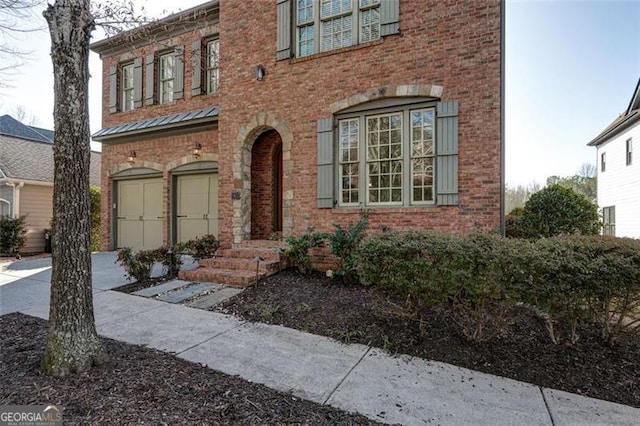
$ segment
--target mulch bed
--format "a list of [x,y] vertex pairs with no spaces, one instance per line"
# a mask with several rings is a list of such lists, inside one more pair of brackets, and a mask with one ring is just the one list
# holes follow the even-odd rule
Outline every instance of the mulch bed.
[[543,321],[539,318],[530,314],[523,317],[504,335],[483,343],[471,343],[462,335],[453,318],[444,313],[427,313],[422,333],[416,321],[394,318],[382,318],[374,312],[372,299],[367,290],[361,287],[349,287],[338,284],[321,275],[304,276],[291,270],[265,279],[214,309],[221,312],[234,314],[248,320],[277,324],[334,338],[345,342],[366,344],[385,349],[393,353],[401,353],[443,362],[534,384],[625,404],[640,408],[640,343],[612,347],[602,344],[597,327],[581,327],[578,345],[554,345],[550,340]]
[[47,377],[40,372],[39,365],[46,338],[47,321],[19,314],[0,316],[0,405],[53,404],[64,408],[63,419],[65,425],[105,424],[152,424],[156,425],[213,424],[236,425],[290,424],[332,425],[336,424],[365,425],[378,424],[362,416],[349,414],[342,411],[297,398],[239,378],[226,375],[155,350],[104,339],[111,361],[106,365],[94,368],[89,371],[61,378]]

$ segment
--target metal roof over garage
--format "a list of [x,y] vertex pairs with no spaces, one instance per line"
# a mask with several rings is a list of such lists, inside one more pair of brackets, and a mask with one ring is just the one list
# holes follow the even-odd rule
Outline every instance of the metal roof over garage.
[[126,123],[101,129],[92,136],[94,140],[102,142],[107,142],[111,139],[169,129],[197,124],[217,121],[219,113],[218,107],[211,107],[191,111],[168,115]]

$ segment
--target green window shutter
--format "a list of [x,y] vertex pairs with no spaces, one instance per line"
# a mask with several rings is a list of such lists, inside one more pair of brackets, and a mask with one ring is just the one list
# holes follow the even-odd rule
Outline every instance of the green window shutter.
[[138,108],[142,107],[142,74],[143,76],[142,67],[143,63],[142,58],[136,58],[134,61],[133,75],[134,93],[134,108]]
[[175,51],[174,58],[175,56],[174,67],[174,95],[173,93],[174,99],[179,99],[183,98],[184,94],[184,46],[178,46]]
[[333,208],[333,180],[334,176],[333,161],[333,118],[324,118],[317,121],[317,208]]
[[192,48],[192,71],[191,92],[192,96],[197,96],[203,94],[202,85],[203,64],[202,57],[202,44],[201,40],[193,41]]
[[145,105],[154,105],[155,95],[155,54],[151,54],[146,56],[145,61]]
[[109,110],[111,114],[117,112],[117,108],[118,104],[117,100],[118,96],[118,66],[112,65],[109,69]]
[[399,0],[382,0],[380,7],[380,22],[381,26],[380,30],[381,36],[385,36],[393,34],[399,33],[400,29],[399,22]]
[[277,0],[277,47],[276,60],[290,59],[291,55],[291,0]]
[[436,109],[437,124],[436,133],[436,201],[438,205],[458,205],[458,101],[437,102]]

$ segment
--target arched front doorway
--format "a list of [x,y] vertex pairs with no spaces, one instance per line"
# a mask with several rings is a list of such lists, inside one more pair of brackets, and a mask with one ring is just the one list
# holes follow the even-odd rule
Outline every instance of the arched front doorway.
[[256,138],[251,151],[251,239],[266,239],[275,234],[281,234],[283,221],[283,172],[282,139],[277,131],[271,129],[262,133]]

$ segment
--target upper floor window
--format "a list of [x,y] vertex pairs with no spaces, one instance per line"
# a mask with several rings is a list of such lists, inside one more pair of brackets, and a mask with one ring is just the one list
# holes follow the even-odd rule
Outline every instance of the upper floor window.
[[295,57],[301,57],[351,46],[376,40],[388,35],[399,33],[399,1],[385,0],[277,0],[277,20],[278,24],[277,43],[277,60]]
[[606,170],[606,153],[602,153],[601,155],[600,162],[601,162],[600,166],[600,170],[601,172],[605,172]]
[[134,64],[130,63],[122,66],[121,69],[121,111],[129,111],[134,109]]
[[218,91],[220,79],[220,72],[219,65],[220,67],[219,52],[219,40],[215,39],[207,42],[206,47],[206,79],[207,83],[206,88],[206,93],[214,93]]
[[306,56],[315,53],[337,49],[354,45],[358,42],[367,42],[380,38],[380,0],[296,0],[296,40],[298,56]]
[[175,63],[174,52],[162,55],[159,58],[159,103],[165,103],[173,101],[174,97],[174,71]]
[[632,164],[633,141],[631,137],[630,138],[626,140],[626,165],[628,166]]

